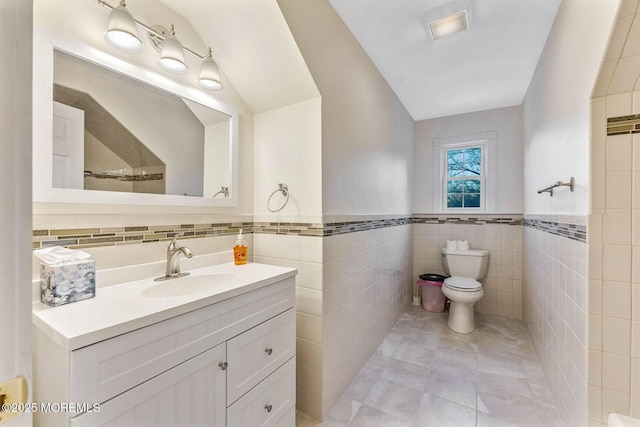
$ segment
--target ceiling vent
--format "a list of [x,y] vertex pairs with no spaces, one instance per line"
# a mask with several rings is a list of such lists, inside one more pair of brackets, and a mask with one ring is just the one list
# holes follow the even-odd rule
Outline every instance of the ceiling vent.
[[466,0],[462,1],[451,2],[429,12],[423,16],[423,23],[427,31],[431,36],[435,40],[442,38],[454,33],[467,30],[471,26],[472,12],[471,1]]

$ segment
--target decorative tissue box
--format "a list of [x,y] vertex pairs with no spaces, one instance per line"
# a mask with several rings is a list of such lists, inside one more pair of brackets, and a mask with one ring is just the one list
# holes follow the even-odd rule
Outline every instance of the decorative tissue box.
[[41,302],[54,307],[95,297],[95,261],[91,260],[84,260],[54,265],[40,264],[40,271]]

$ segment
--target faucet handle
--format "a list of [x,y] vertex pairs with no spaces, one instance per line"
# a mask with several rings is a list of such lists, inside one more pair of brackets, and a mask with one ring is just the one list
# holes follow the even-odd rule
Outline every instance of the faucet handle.
[[184,236],[184,232],[179,232],[175,233],[173,238],[168,247],[168,251],[175,250],[177,247],[177,242],[176,242],[179,236],[180,237]]

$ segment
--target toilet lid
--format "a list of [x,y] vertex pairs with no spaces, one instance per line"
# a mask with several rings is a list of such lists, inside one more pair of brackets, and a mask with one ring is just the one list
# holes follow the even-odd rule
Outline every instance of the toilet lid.
[[463,277],[457,277],[456,276],[445,279],[444,284],[448,288],[456,290],[465,292],[476,291],[482,289],[481,283],[471,278]]

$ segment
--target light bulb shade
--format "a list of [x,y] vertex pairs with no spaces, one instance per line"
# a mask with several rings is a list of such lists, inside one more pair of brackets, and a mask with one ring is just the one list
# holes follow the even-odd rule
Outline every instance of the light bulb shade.
[[185,62],[184,55],[184,51],[182,46],[178,39],[173,35],[168,35],[162,43],[161,57],[158,61],[158,65],[165,71],[176,74],[183,74],[187,72],[188,68]]
[[217,91],[222,89],[222,85],[220,82],[219,68],[211,56],[206,56],[202,63],[198,85],[204,89]]
[[143,45],[137,34],[137,30],[135,21],[124,5],[121,5],[111,11],[109,18],[108,30],[104,33],[104,37],[107,42],[115,48],[128,53],[138,53],[142,50]]

